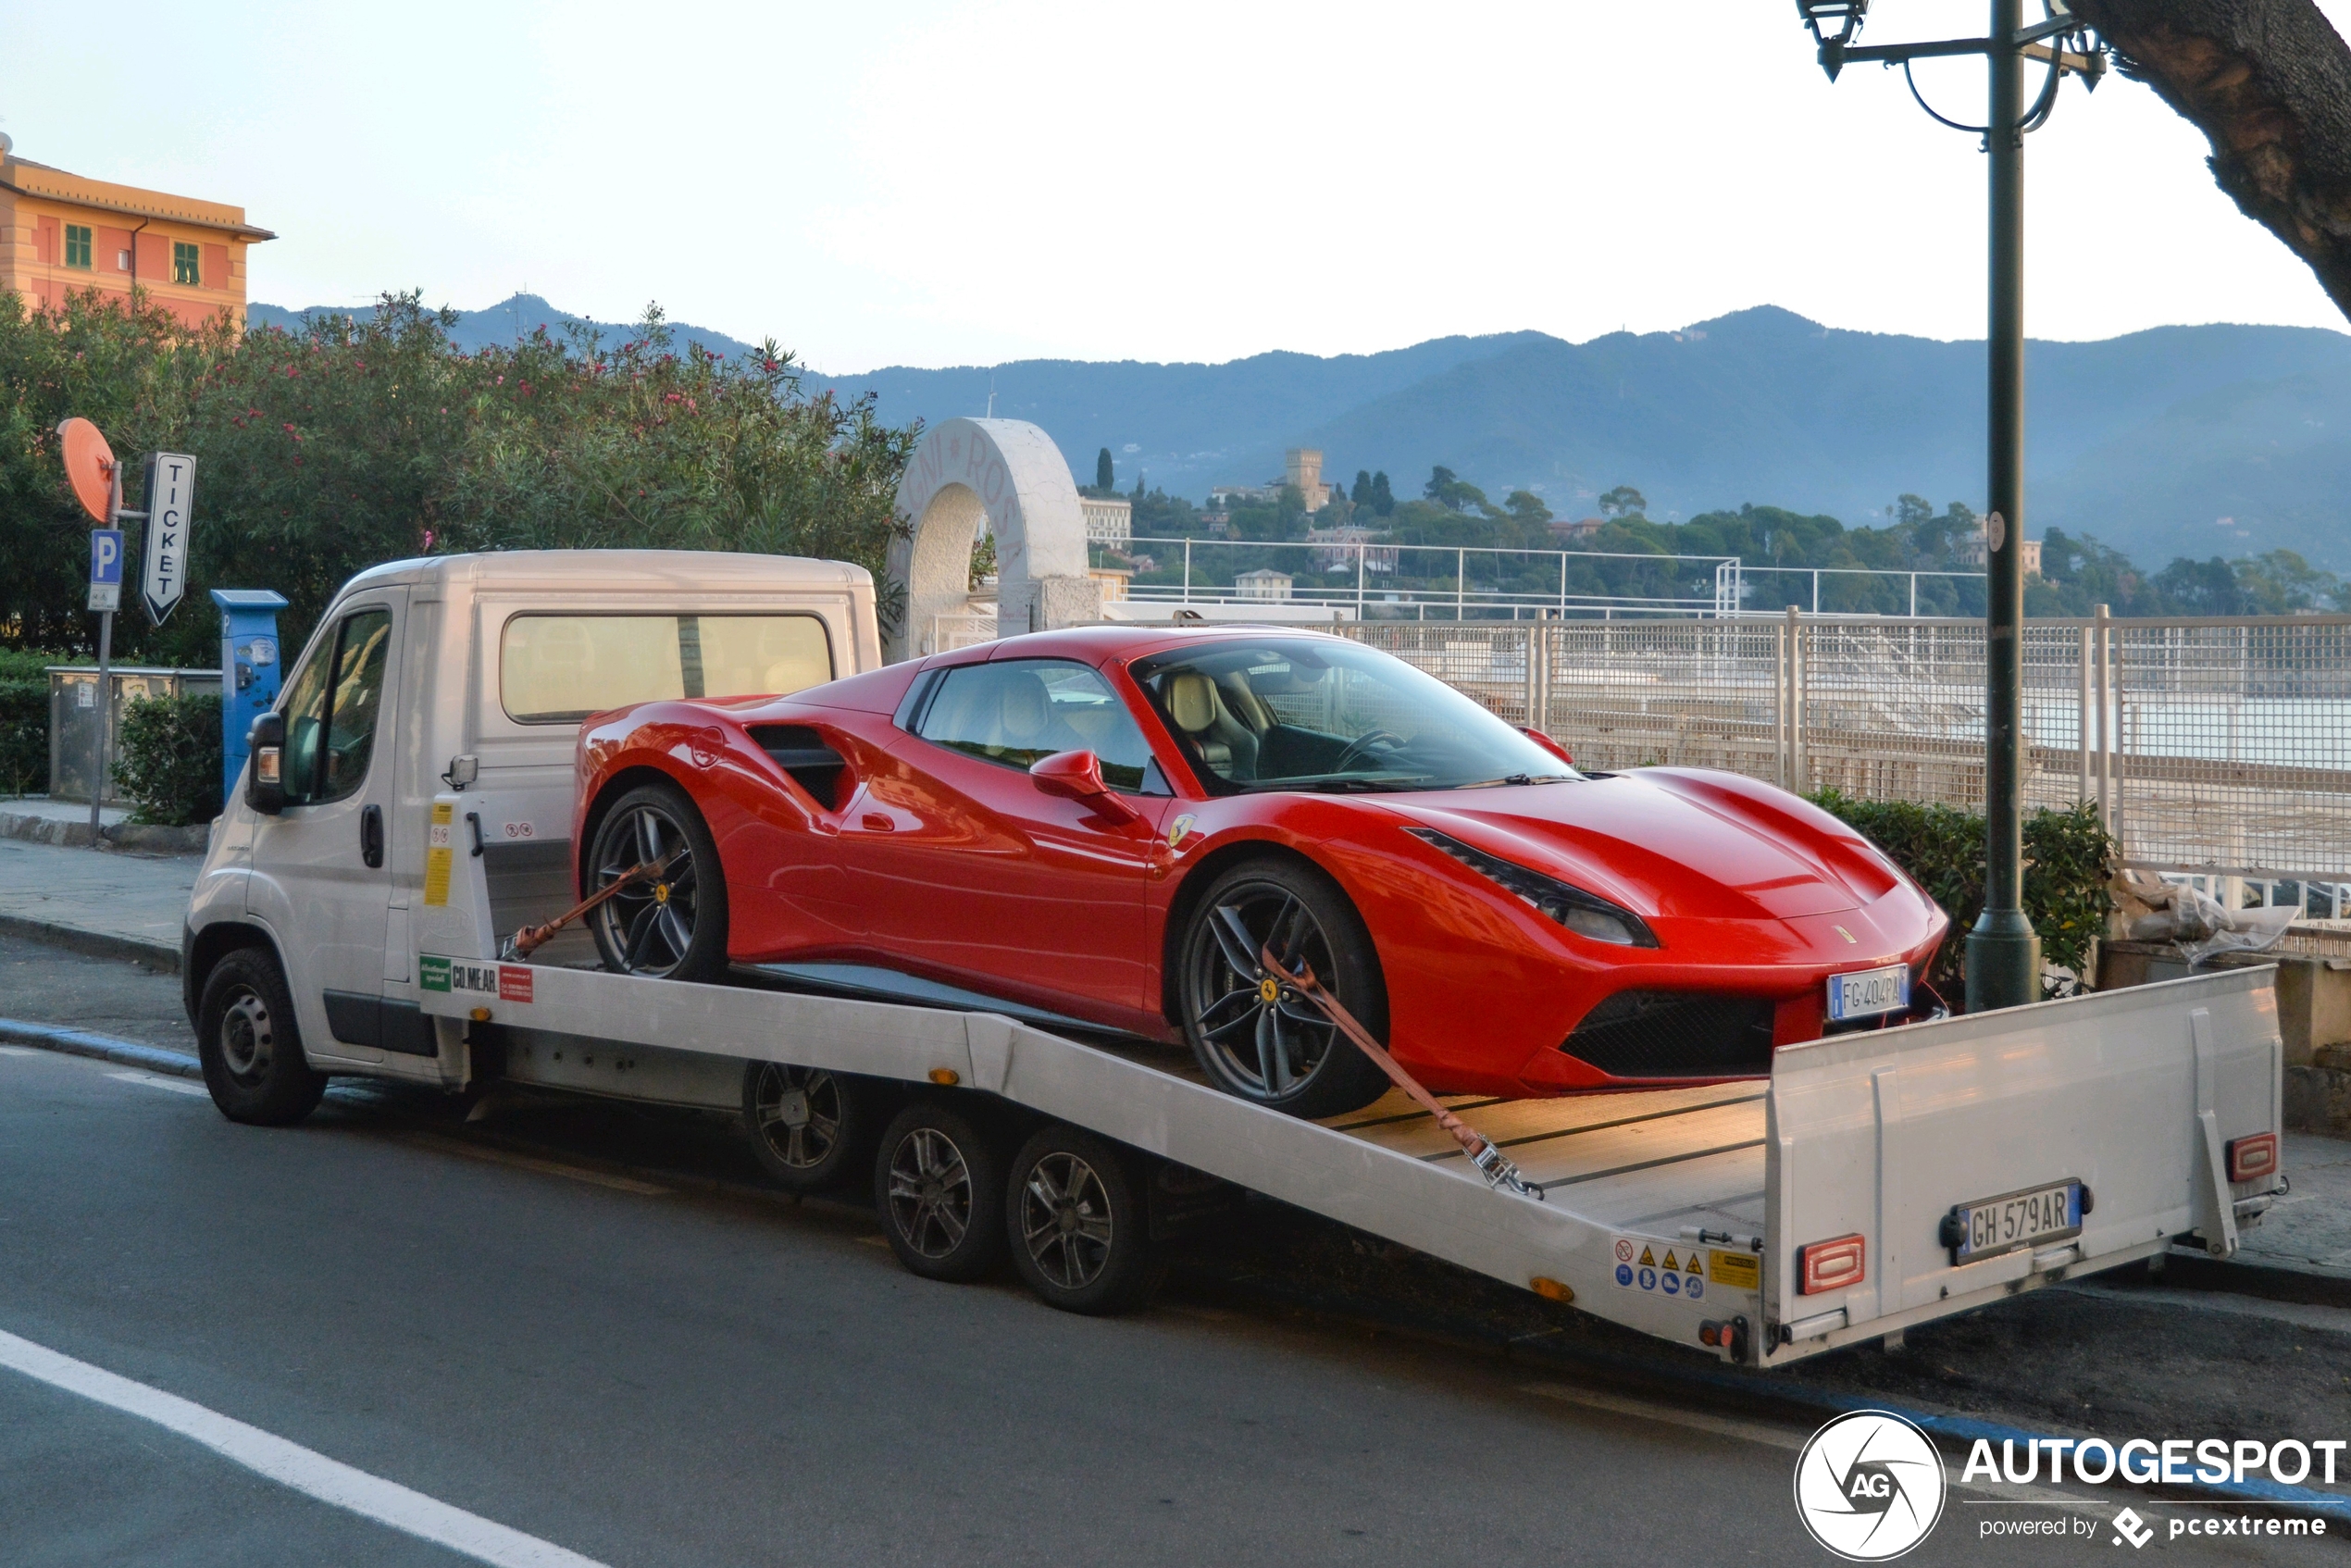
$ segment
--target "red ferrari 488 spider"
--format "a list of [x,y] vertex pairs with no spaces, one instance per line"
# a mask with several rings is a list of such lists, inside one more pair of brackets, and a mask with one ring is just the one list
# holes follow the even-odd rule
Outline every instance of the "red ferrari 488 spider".
[[1354,1110],[1387,1089],[1380,1072],[1262,965],[1268,947],[1293,971],[1301,959],[1406,1066],[1440,1092],[1537,1095],[1764,1075],[1776,1046],[1915,1014],[1912,986],[1947,931],[1946,915],[1885,857],[1845,825],[1792,795],[1733,774],[1674,768],[1586,775],[1546,738],[1518,730],[1410,663],[1337,637],[1276,629],[1157,627],[1042,632],[902,664],[777,698],[652,702],[590,720],[579,732],[576,873],[585,894],[647,865],[662,868],[599,906],[593,929],[609,968],[705,981],[753,965],[992,1001],[1096,1029],[1188,1043],[1210,1080],[1229,1092],[1313,1117]]

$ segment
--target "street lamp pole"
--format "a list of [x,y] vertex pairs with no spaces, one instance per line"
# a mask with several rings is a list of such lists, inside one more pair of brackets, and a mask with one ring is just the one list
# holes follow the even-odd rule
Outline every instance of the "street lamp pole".
[[[2025,26],[2021,0],[1990,0],[1990,27],[1985,37],[1867,47],[1855,43],[1872,0],[1797,0],[1797,8],[1819,45],[1819,61],[1833,82],[1847,64],[1871,62],[1901,68],[1919,105],[1942,124],[1982,134],[1989,166],[1987,363],[1986,867],[1984,908],[1966,939],[1966,1007],[1972,1013],[2039,1001],[2040,943],[2021,906],[2023,289],[2022,202],[2023,137],[2046,121],[2064,75],[2076,74],[2093,90],[2107,66],[2104,45],[2058,0],[2043,0],[2044,19]],[[1964,126],[1937,113],[1920,92],[1910,71],[1913,59],[1982,54],[1989,64],[1988,114],[1983,127]],[[2025,101],[2026,60],[2046,62],[2046,76],[2032,104]]]
[[2023,456],[2023,58],[2016,37],[2021,31],[2021,0],[1991,0],[1987,131],[1989,201],[1987,378],[1986,870],[1984,908],[1966,940],[1966,1007],[1971,1013],[2039,1001],[2040,942],[2021,905],[2022,460]]

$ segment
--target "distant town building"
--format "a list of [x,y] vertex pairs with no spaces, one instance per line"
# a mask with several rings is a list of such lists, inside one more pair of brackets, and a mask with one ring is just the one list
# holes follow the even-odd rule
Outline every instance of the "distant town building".
[[1201,514],[1206,532],[1210,537],[1222,538],[1229,535],[1231,519],[1228,511],[1209,511]]
[[1582,541],[1596,536],[1605,526],[1605,520],[1598,517],[1588,517],[1581,519],[1554,518],[1548,526],[1552,535],[1562,541]]
[[1394,574],[1400,555],[1398,546],[1369,543],[1375,536],[1372,529],[1352,523],[1327,529],[1308,529],[1307,537],[1313,569],[1319,572],[1354,571],[1360,554],[1365,574]]
[[1124,498],[1104,498],[1080,496],[1086,540],[1090,542],[1122,547],[1132,540],[1132,502]]
[[245,321],[247,246],[277,236],[245,222],[243,208],[85,178],[14,156],[10,139],[0,133],[0,290],[14,290],[32,307],[62,308],[68,296],[94,288],[106,296],[127,297],[134,284],[185,325],[198,325],[225,311],[240,331]]
[[1283,484],[1299,490],[1309,514],[1321,510],[1330,503],[1332,487],[1322,482],[1323,453],[1318,449],[1295,448],[1286,451]]
[[1259,568],[1238,574],[1235,580],[1236,597],[1244,600],[1275,601],[1289,601],[1292,597],[1293,578],[1290,574],[1268,568]]
[[1284,476],[1260,486],[1217,485],[1210,488],[1211,505],[1221,506],[1233,499],[1260,504],[1276,503],[1285,488],[1296,488],[1308,513],[1318,512],[1330,504],[1336,488],[1322,481],[1323,453],[1318,449],[1296,448],[1286,451]]
[[[1987,566],[1989,550],[1986,523],[1979,521],[1979,529],[1955,541],[1954,552],[1959,566],[1981,569]],[[2029,578],[2039,578],[2042,568],[2042,541],[2027,539],[2021,541],[2023,576]]]

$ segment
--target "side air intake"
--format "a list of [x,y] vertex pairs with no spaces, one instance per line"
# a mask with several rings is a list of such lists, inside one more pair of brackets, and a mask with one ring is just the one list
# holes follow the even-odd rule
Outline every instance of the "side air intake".
[[774,725],[751,727],[749,732],[753,740],[825,810],[837,809],[840,803],[838,795],[848,772],[844,758],[825,740],[819,730],[804,726]]

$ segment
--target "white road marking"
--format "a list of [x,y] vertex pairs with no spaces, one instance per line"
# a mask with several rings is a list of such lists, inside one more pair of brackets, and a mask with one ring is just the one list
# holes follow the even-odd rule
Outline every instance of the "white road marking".
[[604,1568],[594,1560],[425,1496],[173,1395],[129,1379],[0,1331],[0,1363],[51,1386],[162,1425],[286,1487],[499,1568]]
[[180,1079],[133,1072],[109,1072],[106,1076],[113,1079],[193,1096],[209,1098],[209,1092],[203,1085]]

